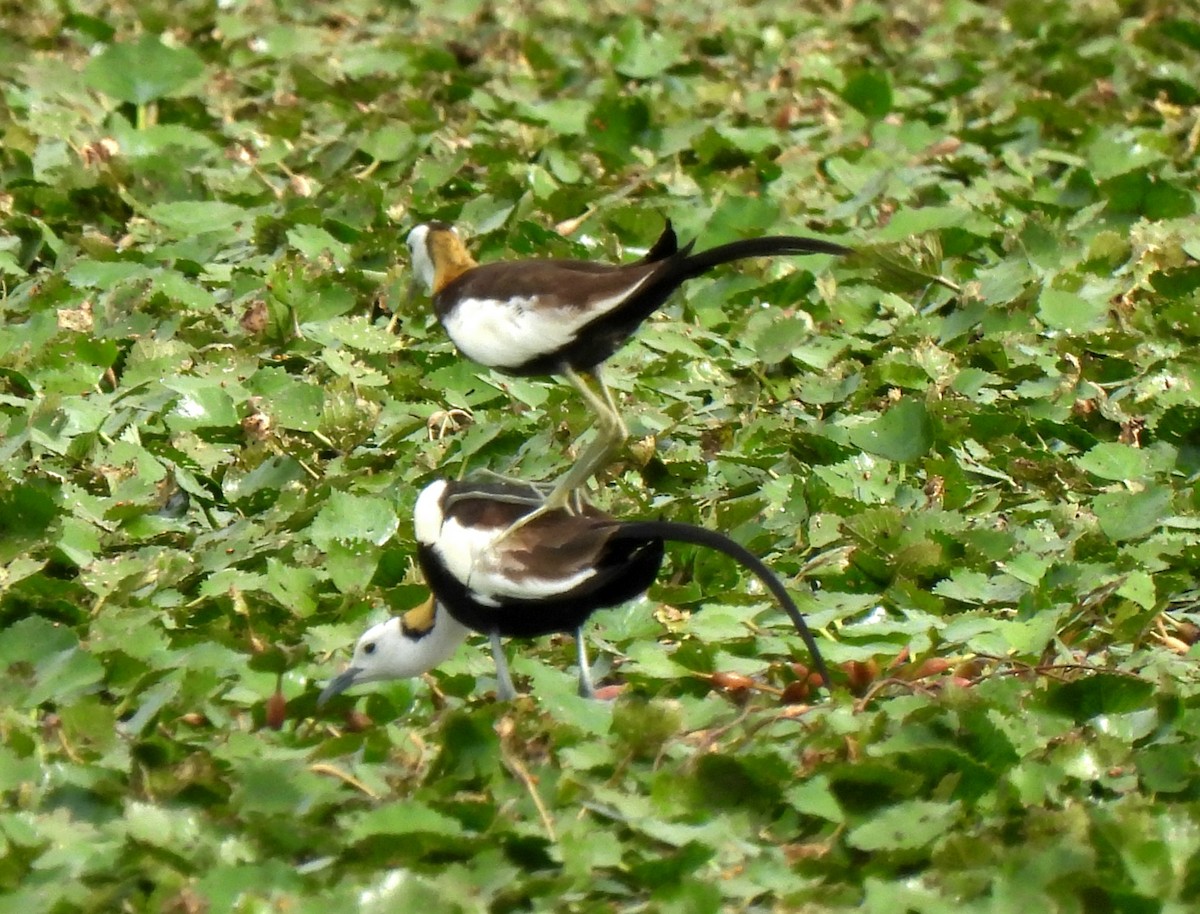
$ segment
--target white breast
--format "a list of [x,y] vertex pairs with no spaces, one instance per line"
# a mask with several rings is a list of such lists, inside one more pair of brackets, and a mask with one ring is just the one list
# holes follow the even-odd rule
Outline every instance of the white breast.
[[591,318],[571,309],[537,309],[537,298],[513,299],[504,301],[471,298],[462,300],[444,318],[443,323],[448,334],[459,350],[471,360],[490,367],[514,369],[567,345],[575,339],[577,331]]
[[458,301],[441,321],[458,349],[470,359],[484,365],[501,369],[516,369],[534,360],[563,348],[574,341],[584,326],[616,308],[636,293],[648,277],[643,278],[618,294],[588,302],[586,307],[545,307],[538,296],[502,300],[482,298],[466,298]]

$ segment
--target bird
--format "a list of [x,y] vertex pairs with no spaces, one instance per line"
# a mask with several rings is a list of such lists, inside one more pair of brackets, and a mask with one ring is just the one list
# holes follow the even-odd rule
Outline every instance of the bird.
[[807,648],[814,668],[829,689],[829,673],[810,629],[782,583],[761,560],[730,538],[696,525],[668,521],[620,520],[584,502],[577,511],[560,508],[544,513],[509,535],[512,523],[541,506],[545,496],[538,485],[511,481],[438,480],[425,487],[416,499],[414,518],[417,558],[431,592],[430,600],[404,615],[372,626],[358,639],[348,669],[330,681],[319,698],[320,703],[358,683],[416,676],[441,664],[472,631],[489,635],[497,672],[497,697],[504,701],[516,696],[502,647],[501,637],[529,639],[562,631],[576,635],[580,695],[595,695],[581,626],[596,610],[622,604],[644,593],[656,579],[664,559],[666,541],[707,547],[731,556],[759,578],[786,611]]
[[[796,236],[771,236],[743,239],[694,253],[695,239],[681,247],[669,219],[658,239],[641,260],[619,265],[567,259],[523,259],[477,264],[454,226],[438,220],[419,224],[406,236],[414,275],[430,292],[436,316],[457,348],[466,358],[513,376],[561,375],[576,388],[596,417],[597,436],[559,480],[538,511],[523,516],[522,524],[543,513],[571,505],[570,495],[604,467],[629,434],[600,367],[679,286],[721,264],[758,256],[852,253],[852,249],[830,241]],[[593,391],[582,375],[590,374],[596,383]]]
[[331,679],[318,698],[318,706],[323,706],[334,696],[353,686],[376,681],[408,678],[421,675],[448,659],[471,633],[469,629],[450,616],[431,594],[423,603],[403,614],[371,626],[357,641],[349,664],[343,672]]

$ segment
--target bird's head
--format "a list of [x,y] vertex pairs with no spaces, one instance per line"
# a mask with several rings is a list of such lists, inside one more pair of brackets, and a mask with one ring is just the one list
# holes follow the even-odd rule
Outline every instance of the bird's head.
[[432,221],[418,225],[410,231],[406,242],[410,252],[413,272],[431,294],[435,294],[460,275],[476,265],[456,229],[445,222]]
[[369,628],[357,641],[348,668],[328,682],[317,701],[321,707],[330,699],[353,686],[378,681],[416,677],[432,669],[449,657],[468,634],[431,596],[426,602],[401,616],[388,619]]

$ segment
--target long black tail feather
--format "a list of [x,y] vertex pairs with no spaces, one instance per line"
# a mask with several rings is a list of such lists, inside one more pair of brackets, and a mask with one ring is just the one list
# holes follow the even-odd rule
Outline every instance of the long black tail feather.
[[695,277],[718,265],[746,258],[766,256],[820,254],[843,256],[854,253],[852,249],[836,243],[818,239],[796,236],[769,236],[739,240],[695,253],[688,254],[681,265],[680,274],[686,277]]
[[759,578],[776,599],[789,617],[809,651],[813,664],[827,689],[832,689],[829,673],[814,637],[801,612],[779,579],[766,564],[747,549],[725,535],[691,524],[667,521],[621,521],[615,537],[643,539],[653,538],[696,545],[722,552],[741,564]]

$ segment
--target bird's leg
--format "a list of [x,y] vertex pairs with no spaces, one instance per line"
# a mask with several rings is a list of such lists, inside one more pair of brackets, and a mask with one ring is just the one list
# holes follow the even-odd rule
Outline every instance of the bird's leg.
[[596,417],[596,436],[564,476],[559,479],[547,499],[547,506],[566,506],[569,502],[569,496],[586,483],[609,463],[612,457],[628,437],[628,432],[611,391],[605,383],[598,367],[592,371],[600,396],[596,394],[579,374],[568,366],[564,366],[563,373],[569,382],[577,389]]
[[502,475],[484,468],[471,474],[472,479],[477,476],[524,488],[525,492],[518,491],[497,493],[491,492],[482,497],[478,492],[468,491],[452,494],[446,497],[446,507],[450,507],[460,501],[477,499],[483,497],[490,501],[507,504],[522,505],[537,508],[544,504],[550,486],[546,483],[534,483]]
[[481,480],[521,486],[536,492],[540,498],[544,498],[550,488],[550,484],[545,482],[535,482],[526,480],[495,471],[488,468],[482,468],[471,471],[465,479],[470,482]]
[[597,473],[607,465],[613,454],[628,437],[628,431],[620,415],[611,392],[604,383],[596,368],[593,373],[601,392],[600,396],[593,392],[580,375],[568,366],[563,366],[562,373],[580,393],[597,418],[595,438],[565,474],[561,476],[539,506],[515,521],[493,541],[493,547],[511,534],[542,515],[555,510],[563,509],[580,514],[583,505],[580,489]]
[[490,635],[491,647],[495,665],[497,682],[496,697],[498,701],[511,701],[517,697],[517,693],[510,676],[508,665],[503,649],[499,633],[494,630]]
[[579,668],[578,692],[581,697],[588,698],[594,698],[596,693],[592,679],[590,666],[582,626],[575,630],[575,636],[577,652],[577,660]]
[[568,366],[563,366],[562,373],[579,392],[597,418],[596,436],[566,473],[558,479],[550,493],[539,507],[515,521],[495,542],[499,542],[510,534],[543,514],[560,509],[566,509],[578,514],[582,507],[579,491],[592,477],[607,465],[613,454],[628,437],[628,431],[617,409],[614,398],[596,369],[593,373],[601,392],[600,396],[593,392],[581,376]]
[[[540,495],[523,495],[515,493],[491,493],[486,496],[487,500],[492,502],[537,508],[544,504],[545,498]],[[472,493],[455,493],[445,498],[445,506],[448,508],[461,501],[479,499],[479,495]]]

